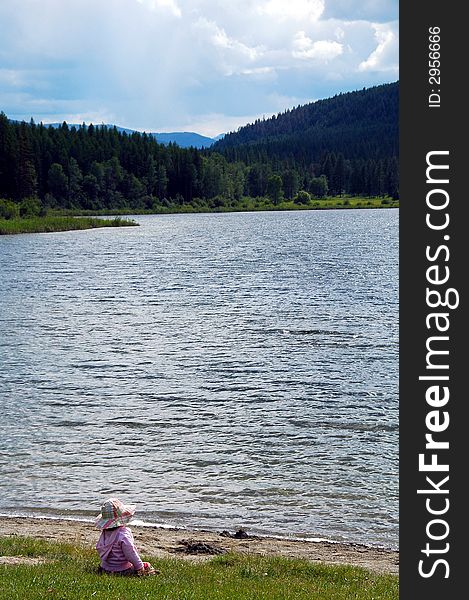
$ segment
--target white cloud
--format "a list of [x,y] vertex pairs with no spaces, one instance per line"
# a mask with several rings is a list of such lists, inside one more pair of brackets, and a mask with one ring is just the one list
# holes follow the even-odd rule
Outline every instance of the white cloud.
[[240,71],[240,74],[245,75],[260,77],[267,77],[269,78],[276,77],[276,70],[272,67],[267,66],[265,67],[259,67],[248,69],[244,69]]
[[314,41],[307,36],[304,31],[300,31],[295,36],[293,43],[293,49],[292,53],[293,57],[303,59],[315,59],[324,61],[331,60],[342,54],[343,48],[341,44],[335,41],[320,40]]
[[334,33],[337,39],[344,39],[345,33],[344,29],[342,27],[338,26],[335,30]]
[[176,17],[182,17],[182,12],[175,0],[136,0],[141,4],[148,6],[151,10],[155,11],[159,9],[163,9],[167,10],[171,13]]
[[[200,131],[215,134],[235,128],[247,120],[281,111],[294,105],[287,99],[323,98],[345,91],[397,79],[398,58],[398,23],[354,18],[360,0],[335,0],[335,14],[325,18],[331,0],[112,0],[81,0],[74,2],[59,0],[0,0],[0,109],[21,118],[63,120],[64,115],[75,121],[85,116],[147,131],[171,130],[200,126]],[[391,10],[391,0],[384,0],[379,15],[384,18]]]
[[271,101],[272,105],[276,109],[275,112],[282,112],[289,108],[295,107],[299,105],[303,105],[314,101],[317,99],[310,97],[304,97],[290,96],[281,94],[274,92],[269,95],[269,100]]
[[378,44],[374,51],[363,61],[358,65],[358,71],[397,71],[398,67],[397,60],[398,55],[397,48],[398,42],[396,33],[389,24],[374,24],[375,38]]
[[[207,64],[211,64],[217,70],[227,76],[243,73],[247,74],[253,72],[257,68],[251,66],[264,54],[264,48],[261,46],[252,47],[235,38],[228,35],[225,30],[216,23],[201,16],[193,25],[192,28],[202,49],[202,53]],[[216,50],[215,54],[213,51],[214,47]]]
[[243,43],[227,35],[226,31],[214,22],[202,17],[195,23],[194,28],[199,30],[208,36],[209,41],[215,46],[224,49],[229,50],[246,57],[251,60],[254,60],[262,54],[262,49],[258,47],[250,47]]
[[324,0],[269,0],[257,6],[257,12],[261,15],[267,15],[281,20],[282,21],[292,19],[302,21],[306,19],[313,21],[317,21],[320,17],[324,9]]

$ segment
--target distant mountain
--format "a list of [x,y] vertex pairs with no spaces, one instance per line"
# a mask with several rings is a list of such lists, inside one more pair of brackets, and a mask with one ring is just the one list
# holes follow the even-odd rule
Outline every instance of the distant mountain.
[[175,143],[184,148],[190,147],[201,148],[210,147],[217,140],[215,139],[191,132],[172,132],[170,133],[151,133],[151,135],[155,137],[158,142],[164,144]]
[[[218,140],[222,138],[226,134],[221,134],[213,138],[205,136],[192,132],[151,132],[147,134],[155,138],[157,142],[166,145],[170,143],[174,143],[183,148],[194,147],[199,149],[203,148],[207,148],[213,145]],[[131,129],[118,126],[115,126],[117,130],[122,133],[126,133],[130,135],[136,131]],[[63,123],[50,123],[45,125],[47,125],[55,128],[60,127]],[[115,125],[109,124],[100,124],[96,126],[103,126],[109,128],[113,128]],[[80,124],[67,124],[71,127],[74,126],[79,128]]]
[[306,168],[313,162],[319,161],[326,152],[341,153],[346,159],[357,160],[381,159],[398,155],[399,121],[399,84],[395,82],[357,91],[338,94],[333,97],[293,108],[268,119],[259,119],[254,122],[226,135],[212,146],[213,150],[223,153],[229,161],[242,160],[248,164],[276,161],[286,162],[299,168]]
[[164,210],[188,204],[194,209],[228,209],[235,206],[252,206],[251,201],[281,206],[284,199],[309,206],[313,199],[342,195],[399,198],[399,86],[398,82],[342,94],[285,111],[269,119],[260,119],[217,140],[189,132],[142,133],[126,128],[103,124],[78,126],[56,123],[50,127],[12,121],[0,110],[0,197],[19,201],[37,195],[45,206],[78,209],[102,210],[107,209]]

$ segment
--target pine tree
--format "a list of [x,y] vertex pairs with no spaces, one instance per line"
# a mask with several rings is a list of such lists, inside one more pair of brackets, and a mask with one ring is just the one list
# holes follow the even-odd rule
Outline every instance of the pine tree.
[[57,163],[53,163],[50,167],[47,180],[49,193],[57,200],[63,202],[67,198],[68,194],[68,179],[63,169],[62,165]]
[[290,200],[298,193],[299,187],[299,177],[297,171],[292,169],[289,169],[282,174],[283,189],[286,198]]
[[345,192],[346,176],[346,168],[344,156],[341,152],[338,155],[330,182],[333,190],[335,194],[341,195]]
[[17,176],[17,197],[21,199],[35,196],[37,192],[37,176],[34,161],[34,157],[32,149],[30,129],[24,122],[20,124],[18,140],[18,156],[16,176]]
[[83,176],[77,161],[72,156],[69,161],[68,176],[68,198],[70,207],[81,207],[83,199],[83,189],[82,191]]
[[13,198],[18,196],[17,192],[16,179],[15,175],[16,171],[16,166],[18,159],[18,154],[15,133],[13,128],[5,114],[1,111],[0,116],[0,197],[9,198]]
[[269,177],[267,193],[269,197],[272,201],[275,206],[280,203],[283,197],[282,178],[278,175],[273,175]]
[[166,198],[167,193],[168,179],[166,168],[163,164],[158,166],[157,173],[157,178],[156,185],[155,189],[157,197],[160,199]]

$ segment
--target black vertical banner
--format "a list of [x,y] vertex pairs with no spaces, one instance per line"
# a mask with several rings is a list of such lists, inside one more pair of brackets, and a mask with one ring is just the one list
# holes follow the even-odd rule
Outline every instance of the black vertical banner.
[[467,415],[468,395],[464,388],[467,351],[465,343],[467,328],[467,266],[469,234],[465,219],[469,202],[469,189],[464,180],[469,176],[469,166],[466,139],[468,131],[468,108],[464,91],[467,87],[467,24],[463,14],[465,3],[429,0],[425,2],[400,2],[400,357],[400,597],[404,600],[467,597],[466,575],[468,526],[465,513],[468,492],[463,488],[468,470],[466,462],[469,457],[469,436]]

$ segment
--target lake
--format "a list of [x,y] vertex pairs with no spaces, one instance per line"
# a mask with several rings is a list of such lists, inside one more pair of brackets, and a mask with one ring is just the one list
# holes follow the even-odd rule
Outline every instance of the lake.
[[0,446],[0,514],[92,518],[110,494],[137,505],[137,517],[145,522],[178,527],[234,530],[241,527],[252,533],[352,541],[398,548],[398,209],[347,210],[138,216],[139,227],[0,237],[0,397],[2,412]]

